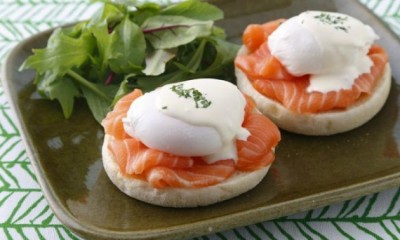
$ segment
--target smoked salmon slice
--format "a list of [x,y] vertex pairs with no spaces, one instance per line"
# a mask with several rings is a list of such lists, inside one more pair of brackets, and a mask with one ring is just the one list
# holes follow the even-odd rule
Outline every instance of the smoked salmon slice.
[[157,188],[170,187],[175,187],[196,188],[209,186],[217,184],[221,182],[229,177],[235,172],[234,160],[223,160],[212,164],[197,164],[189,169],[175,169],[163,167],[155,167],[150,170],[146,173],[146,177],[149,183],[153,186]]
[[285,19],[276,19],[278,20],[271,21],[261,25],[262,24],[251,24],[247,26],[243,35],[242,39],[243,43],[247,48],[249,52],[253,52],[258,49],[258,47],[266,41],[268,37],[279,25],[285,21]]
[[[356,79],[352,89],[333,91],[327,93],[313,92],[308,92],[307,88],[309,85],[309,75],[298,77],[292,76],[280,62],[270,52],[266,43],[268,37],[279,25],[282,20],[267,23],[258,27],[250,25],[250,30],[246,29],[243,35],[243,43],[249,51],[248,54],[236,57],[235,61],[235,65],[244,72],[256,90],[265,96],[278,102],[287,108],[297,113],[315,113],[327,111],[334,109],[343,109],[350,106],[366,95],[371,94],[373,90],[383,73],[387,62],[388,62],[388,57],[384,49],[377,45],[373,45],[369,51],[368,55],[373,63],[370,73],[363,74]],[[247,40],[252,38],[253,35],[256,40],[253,41]]]
[[138,140],[134,138],[121,139],[123,140],[115,139],[110,142],[109,148],[115,157],[118,162],[119,166],[124,168],[120,169],[122,173],[127,174],[141,174],[145,171],[153,167],[158,166],[162,166],[172,168],[191,168],[194,164],[194,160],[189,157],[183,157],[170,154],[146,147],[145,145]]
[[132,102],[133,101],[137,98],[143,95],[141,91],[139,89],[135,89],[132,93],[126,95],[120,99],[119,100],[115,105],[113,109],[113,111],[110,111],[105,118],[101,123],[105,130],[107,134],[112,132],[113,137],[117,139],[123,139],[129,136],[125,133],[122,120],[126,115]]
[[245,119],[243,126],[248,130],[251,134],[246,141],[238,140],[237,141],[238,161],[236,167],[238,170],[245,171],[253,171],[258,169],[271,163],[274,159],[274,153],[270,150],[275,147],[276,143],[280,141],[280,136],[279,132],[276,128],[274,123],[267,118],[263,116],[258,113],[250,113]]
[[123,128],[122,118],[124,117],[131,103],[138,97],[142,95],[141,90],[136,90],[120,100],[123,103],[117,103],[114,108],[106,117],[102,122],[106,134],[112,136],[108,146],[120,169],[121,173],[147,181],[155,188],[173,187],[190,188],[198,188],[218,184],[231,176],[236,170],[243,171],[253,171],[261,168],[271,163],[274,159],[274,154],[273,150],[280,140],[281,136],[278,128],[266,117],[258,113],[254,113],[255,105],[251,99],[246,96],[245,119],[243,123],[243,127],[247,128],[251,134],[246,141],[237,141],[238,156],[239,156],[237,163],[231,159],[226,159],[218,161],[212,164],[206,164],[201,157],[188,157],[178,156],[147,147],[141,141],[126,134]]

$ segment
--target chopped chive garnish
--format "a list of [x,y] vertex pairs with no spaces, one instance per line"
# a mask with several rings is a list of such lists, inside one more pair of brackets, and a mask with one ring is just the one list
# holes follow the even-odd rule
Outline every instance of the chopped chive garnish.
[[171,90],[174,92],[180,97],[188,98],[192,98],[194,100],[196,109],[197,108],[206,108],[210,106],[212,102],[206,99],[204,95],[198,90],[194,88],[185,89],[183,88],[183,84],[172,85]]
[[348,29],[349,27],[344,26],[349,17],[345,16],[334,16],[327,13],[321,13],[313,18],[317,19],[324,24],[327,24],[332,25],[335,29],[345,31],[343,32],[348,32]]

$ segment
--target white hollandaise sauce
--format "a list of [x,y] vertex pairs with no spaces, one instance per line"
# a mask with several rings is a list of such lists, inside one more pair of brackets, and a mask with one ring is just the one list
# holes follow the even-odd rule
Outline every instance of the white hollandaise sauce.
[[248,130],[242,127],[245,113],[246,100],[236,86],[226,81],[214,79],[197,79],[178,83],[166,85],[149,93],[145,94],[134,101],[128,110],[127,117],[123,119],[125,131],[130,135],[142,141],[146,146],[166,152],[182,156],[202,156],[209,164],[219,160],[232,159],[237,160],[236,139],[246,140],[250,134]]
[[352,17],[347,15],[333,12],[311,11],[306,11],[297,16],[291,18],[281,24],[269,37],[267,43],[272,55],[276,57],[287,69],[293,76],[299,76],[310,74],[310,84],[307,90],[309,92],[316,91],[325,93],[331,91],[337,91],[341,89],[351,89],[357,77],[365,73],[369,73],[370,69],[373,64],[367,54],[372,44],[378,37],[371,27]]

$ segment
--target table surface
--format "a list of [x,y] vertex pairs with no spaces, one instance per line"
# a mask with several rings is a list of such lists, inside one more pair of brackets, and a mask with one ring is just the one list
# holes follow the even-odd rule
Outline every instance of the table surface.
[[[234,229],[205,236],[200,236],[193,239],[400,239],[400,188],[394,188],[374,194],[301,213]],[[14,118],[3,90],[0,85],[0,239],[80,239],[60,223],[49,207],[41,191],[22,142],[19,131],[14,124]],[[20,41],[35,33],[66,23],[89,18],[99,5],[90,4],[90,0],[0,0],[0,60],[3,60],[8,51]],[[400,0],[362,0],[360,1],[387,23],[400,36]]]

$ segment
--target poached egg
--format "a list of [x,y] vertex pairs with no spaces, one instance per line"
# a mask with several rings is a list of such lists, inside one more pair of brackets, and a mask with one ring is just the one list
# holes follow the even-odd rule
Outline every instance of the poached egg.
[[197,79],[183,82],[165,85],[136,99],[131,105],[123,121],[125,130],[129,135],[138,139],[148,147],[160,150],[169,153],[182,156],[201,156],[206,162],[211,163],[221,160],[230,159],[237,160],[236,139],[246,140],[250,134],[248,130],[242,127],[245,113],[246,99],[236,86],[226,81],[214,79]]
[[351,89],[354,82],[357,77],[364,73],[368,73],[373,64],[367,54],[372,44],[378,37],[371,27],[352,17],[344,14],[331,12],[313,11],[306,11],[282,23],[268,38],[267,43],[272,55],[276,57],[286,68],[291,75],[296,76],[300,76],[310,74],[310,84],[307,89],[308,92],[316,91],[325,93],[331,91],[337,91],[341,89]]

